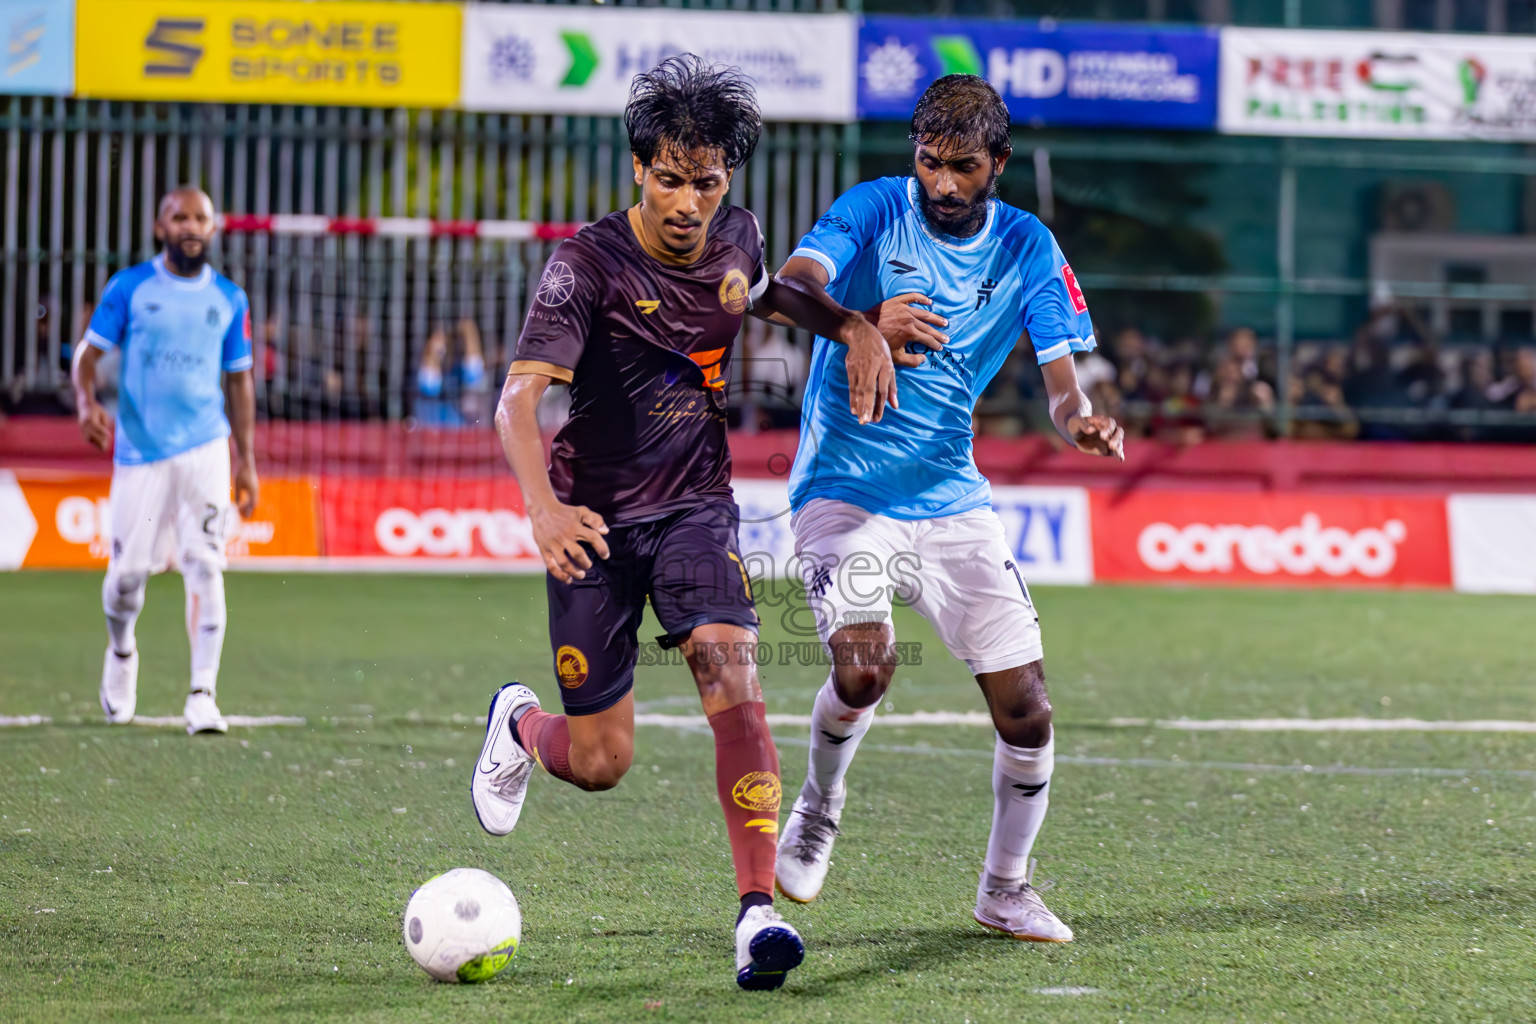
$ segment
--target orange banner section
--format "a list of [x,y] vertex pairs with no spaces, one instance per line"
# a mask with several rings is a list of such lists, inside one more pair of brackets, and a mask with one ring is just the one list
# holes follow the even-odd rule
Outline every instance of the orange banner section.
[[[14,537],[32,536],[19,562],[21,568],[82,568],[106,566],[110,545],[110,476],[100,475],[62,475],[17,473],[11,487],[18,488],[25,502],[0,507],[0,529]],[[239,520],[226,549],[231,557],[317,557],[320,553],[318,485],[313,478],[263,478],[258,506],[251,520]]]

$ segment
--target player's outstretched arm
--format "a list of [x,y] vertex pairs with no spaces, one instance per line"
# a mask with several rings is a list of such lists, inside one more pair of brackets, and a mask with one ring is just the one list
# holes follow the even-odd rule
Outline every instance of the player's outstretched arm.
[[537,373],[509,373],[496,411],[495,422],[503,449],[523,496],[537,546],[549,572],[564,584],[583,578],[592,563],[581,543],[589,544],[600,558],[609,558],[609,550],[603,535],[609,531],[601,515],[586,507],[565,505],[555,495],[550,480],[537,421],[537,407],[552,378]]
[[1060,434],[1078,449],[1091,454],[1112,456],[1124,462],[1124,431],[1111,416],[1094,415],[1091,402],[1079,386],[1072,357],[1067,355],[1044,364],[1041,367],[1048,395],[1051,419]]
[[846,309],[826,294],[827,270],[813,259],[792,256],[771,282],[761,301],[767,309],[782,314],[792,323],[847,346],[849,350],[846,359],[850,396],[850,410],[862,424],[880,420],[886,403],[898,409],[893,359],[888,346],[877,327],[861,312]]
[[234,481],[236,504],[242,518],[250,519],[259,501],[259,486],[254,447],[255,405],[254,371],[250,369],[225,374],[226,403],[231,429],[239,460]]
[[77,344],[72,367],[71,376],[75,397],[78,422],[84,439],[103,453],[111,449],[114,426],[112,417],[96,399],[97,382],[95,370],[103,351],[83,340]]

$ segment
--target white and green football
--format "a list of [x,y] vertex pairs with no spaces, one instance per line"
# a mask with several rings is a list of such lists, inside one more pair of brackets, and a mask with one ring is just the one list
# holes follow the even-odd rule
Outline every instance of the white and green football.
[[504,968],[516,953],[521,937],[521,912],[515,896],[504,882],[488,872],[473,868],[456,868],[432,878],[414,892],[406,908],[403,925],[405,943],[413,959],[429,974],[440,981],[473,983],[488,980]]

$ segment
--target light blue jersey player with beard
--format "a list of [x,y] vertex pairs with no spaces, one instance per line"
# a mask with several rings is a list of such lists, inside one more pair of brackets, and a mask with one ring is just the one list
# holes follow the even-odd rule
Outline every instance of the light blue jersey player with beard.
[[[778,276],[814,299],[837,306],[845,322],[858,326],[855,311],[884,307],[879,340],[851,327],[841,340],[816,338],[789,492],[798,568],[831,668],[812,708],[807,778],[780,835],[775,880],[786,898],[814,900],[822,889],[847,796],[849,766],[902,657],[892,617],[894,603],[913,607],[976,679],[986,698],[996,732],[993,770],[994,814],[973,912],[976,922],[1021,940],[1070,942],[1073,931],[1047,908],[1031,884],[1031,852],[1044,819],[1054,764],[1054,742],[1038,616],[972,452],[972,415],[979,396],[1026,336],[1041,366],[1055,427],[1084,452],[1121,457],[1123,433],[1110,417],[1096,416],[1076,380],[1072,355],[1096,347],[1083,295],[1053,236],[1039,220],[992,197],[992,186],[1011,152],[1008,108],[984,78],[952,74],[930,84],[913,113],[914,176],[885,178],[853,187],[808,233]],[[877,346],[926,336],[896,305],[911,292],[929,298],[948,338],[940,347],[906,346],[912,363],[894,368],[897,408],[887,405],[880,419],[861,424],[850,407],[849,352],[866,364]]]
[[917,292],[933,299],[932,311],[947,319],[948,345],[929,353],[923,366],[897,370],[899,409],[887,409],[879,422],[860,425],[849,408],[844,345],[816,337],[802,416],[802,435],[790,479],[791,508],[797,512],[815,497],[843,501],[876,514],[906,521],[946,516],[991,506],[990,486],[975,466],[972,453],[972,416],[976,403],[1026,330],[1040,365],[1095,347],[1093,326],[1073,273],[1049,229],[1033,215],[992,199],[981,231],[965,240],[940,234],[921,211],[916,178],[890,177],[857,185],[834,203],[792,254],[813,259],[828,271],[827,294],[849,309],[870,309],[902,293]]

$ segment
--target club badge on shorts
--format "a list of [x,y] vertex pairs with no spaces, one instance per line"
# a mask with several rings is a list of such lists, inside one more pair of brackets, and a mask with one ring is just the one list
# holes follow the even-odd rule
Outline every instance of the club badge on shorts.
[[556,650],[555,661],[556,673],[561,686],[572,690],[583,684],[588,677],[588,662],[586,657],[578,648],[568,645],[563,645]]

